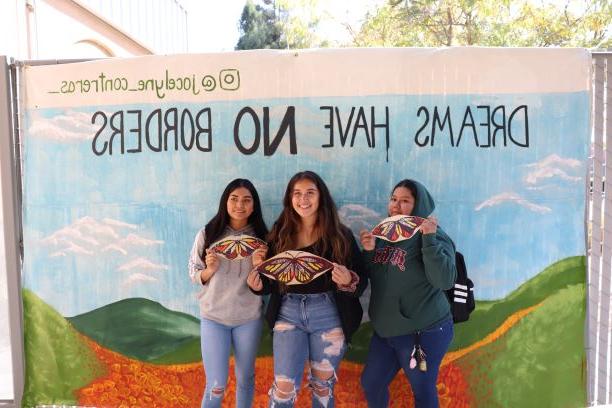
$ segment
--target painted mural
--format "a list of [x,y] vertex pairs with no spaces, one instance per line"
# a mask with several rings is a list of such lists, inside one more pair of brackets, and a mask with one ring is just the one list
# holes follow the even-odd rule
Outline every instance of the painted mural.
[[[23,68],[25,121],[22,138],[24,255],[23,288],[26,364],[25,406],[60,404],[105,407],[199,407],[205,379],[201,364],[197,291],[187,274],[187,261],[195,233],[215,214],[222,189],[235,177],[248,177],[259,191],[268,227],[278,215],[287,181],[297,171],[314,170],[326,180],[345,224],[356,233],[385,219],[388,194],[397,181],[409,177],[423,182],[437,201],[436,217],[465,257],[469,275],[475,283],[477,306],[468,322],[455,325],[455,339],[442,364],[438,387],[442,407],[577,407],[585,405],[584,351],[585,281],[585,178],[590,116],[590,55],[583,50],[453,48],[449,49],[355,49],[308,51],[260,51],[108,60]],[[338,372],[337,406],[367,406],[358,382],[372,330],[366,315]],[[271,334],[265,329],[256,365],[256,406],[265,406],[272,377]],[[392,383],[392,407],[412,406],[411,390],[402,374]],[[234,406],[233,376],[225,396],[225,406]],[[311,406],[307,392],[301,391],[297,406]],[[367,311],[368,291],[361,299]]]

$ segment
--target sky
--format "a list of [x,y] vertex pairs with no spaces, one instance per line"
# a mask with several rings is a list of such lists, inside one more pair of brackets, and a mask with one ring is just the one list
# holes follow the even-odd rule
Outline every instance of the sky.
[[[211,7],[212,2],[206,2],[199,0],[181,0],[181,4],[188,10],[189,52],[210,52],[229,51],[233,50],[239,38],[238,25],[239,19],[246,0],[223,0],[221,8],[218,3]],[[322,36],[331,40],[335,40],[341,43],[350,41],[350,36],[343,23],[349,23],[354,29],[359,27],[368,10],[373,10],[385,0],[353,0],[351,1],[320,1],[323,15],[330,16],[321,23],[319,28]]]
[[[109,129],[101,129],[90,120],[98,105],[63,108],[28,109],[26,113],[24,147],[24,248],[24,284],[64,316],[75,316],[125,298],[142,297],[160,302],[164,307],[198,316],[196,296],[199,287],[187,278],[186,259],[199,228],[214,215],[223,187],[232,179],[246,174],[258,188],[265,220],[270,226],[282,208],[280,201],[288,176],[306,168],[321,174],[334,195],[342,221],[356,233],[363,228],[370,228],[385,217],[387,197],[394,182],[406,176],[419,178],[437,200],[436,216],[467,260],[470,275],[476,283],[476,299],[501,299],[553,263],[569,256],[584,255],[584,163],[588,125],[588,91],[573,93],[422,95],[366,95],[346,97],[314,96],[307,98],[283,98],[257,99],[256,106],[270,106],[270,124],[280,123],[287,105],[296,106],[297,155],[289,154],[286,142],[262,164],[261,154],[239,155],[233,138],[216,136],[212,152],[171,148],[155,153],[145,146],[138,154],[122,154]],[[467,129],[460,146],[453,146],[441,135],[436,138],[436,148],[417,148],[411,136],[417,134],[422,123],[414,118],[419,106],[449,106],[453,127],[462,120],[466,106],[529,106],[531,145],[526,150],[502,143],[499,134],[497,148],[480,149],[475,139],[485,140],[487,132],[481,125],[477,135]],[[384,142],[370,147],[362,130],[353,134],[351,144],[322,150],[320,127],[322,105],[335,106],[342,117],[354,106],[389,107],[389,127],[391,136],[388,162]],[[244,104],[246,94],[228,101],[210,101],[206,104],[214,113],[214,135],[232,135],[235,115]],[[92,157],[91,134],[100,129],[100,139],[115,144],[114,154]],[[503,110],[515,137],[520,141],[522,114]],[[160,107],[158,100],[140,102],[144,115]],[[107,105],[105,111],[127,111],[129,105]],[[198,110],[202,105],[177,103],[177,109]],[[125,129],[137,128],[134,115],[125,118]],[[473,123],[482,123],[483,109],[475,110]],[[127,153],[136,146],[134,137],[126,138]],[[67,296],[66,288],[78,288]],[[363,179],[363,168],[368,168],[368,176]]]

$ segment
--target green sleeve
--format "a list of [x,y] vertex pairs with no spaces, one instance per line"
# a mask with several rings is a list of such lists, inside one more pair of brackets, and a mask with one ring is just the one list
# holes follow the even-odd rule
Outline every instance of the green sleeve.
[[443,233],[438,233],[432,234],[424,234],[422,237],[422,253],[425,272],[427,278],[431,285],[442,290],[448,290],[453,286],[456,279],[455,250],[454,245],[450,239]]
[[356,291],[354,293],[355,297],[358,297],[362,295],[366,288],[368,283],[368,278],[366,266],[366,262],[364,258],[364,253],[360,249],[355,239],[351,233],[351,251],[353,271],[359,276],[359,280]]

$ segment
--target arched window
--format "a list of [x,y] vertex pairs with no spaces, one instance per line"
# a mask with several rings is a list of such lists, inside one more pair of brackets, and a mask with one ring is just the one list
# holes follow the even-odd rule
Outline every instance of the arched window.
[[94,39],[83,39],[85,40],[80,40],[74,43],[69,52],[71,54],[67,57],[74,58],[91,58],[112,57],[117,56],[110,48],[103,44],[99,41]]

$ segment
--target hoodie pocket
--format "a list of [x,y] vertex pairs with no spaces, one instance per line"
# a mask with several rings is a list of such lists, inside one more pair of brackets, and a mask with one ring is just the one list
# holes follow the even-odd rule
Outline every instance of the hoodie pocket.
[[419,314],[422,304],[420,304],[415,307],[414,304],[411,305],[412,302],[408,301],[411,295],[403,295],[398,298],[399,308],[399,312],[404,318],[409,319],[414,319],[415,316],[419,316]]
[[381,322],[393,322],[402,324],[412,319],[408,316],[404,316],[401,310],[400,298],[397,296],[386,296],[372,303],[371,301],[369,310],[371,319]]

